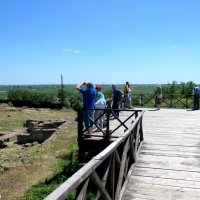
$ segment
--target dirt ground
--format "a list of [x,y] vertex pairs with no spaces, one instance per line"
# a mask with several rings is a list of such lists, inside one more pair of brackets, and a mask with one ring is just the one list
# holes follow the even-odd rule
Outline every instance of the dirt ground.
[[57,110],[45,109],[23,108],[12,108],[4,104],[0,104],[0,133],[5,133],[18,132],[25,131],[23,125],[27,119],[36,120],[42,120],[46,121],[57,120],[66,120],[66,123],[63,124],[53,136],[42,144],[35,143],[31,146],[26,147],[10,142],[7,143],[8,146],[0,149],[0,194],[1,200],[13,200],[23,195],[27,189],[41,181],[43,181],[49,176],[53,175],[53,170],[55,166],[58,161],[60,156],[66,155],[69,150],[69,145],[75,142],[77,137],[77,125],[75,121],[76,115],[74,111],[65,109]]

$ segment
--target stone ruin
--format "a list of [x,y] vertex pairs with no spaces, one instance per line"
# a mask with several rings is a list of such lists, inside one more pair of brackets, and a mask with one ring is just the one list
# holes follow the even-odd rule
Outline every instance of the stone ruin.
[[7,142],[13,141],[18,144],[24,144],[38,142],[38,143],[42,143],[48,139],[57,131],[58,127],[65,123],[67,121],[48,121],[48,122],[33,120],[27,120],[25,124],[26,130],[26,132],[22,133],[0,133],[0,148],[1,148],[5,147]]
[[49,138],[55,133],[57,128],[61,125],[67,121],[58,121],[48,122],[32,120],[27,120],[25,125],[27,128],[27,133],[21,134],[17,136],[17,143],[20,144],[30,143],[35,142],[42,143]]
[[0,133],[0,148],[2,148],[6,147],[8,142],[16,142],[17,136],[19,133],[15,132],[9,133],[11,132],[2,132],[4,133]]

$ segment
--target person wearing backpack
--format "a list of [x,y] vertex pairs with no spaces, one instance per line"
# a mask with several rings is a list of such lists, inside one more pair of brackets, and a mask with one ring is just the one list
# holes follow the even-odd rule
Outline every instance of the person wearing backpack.
[[[122,96],[122,92],[117,88],[116,84],[112,84],[113,93],[112,96],[112,109],[119,109],[120,103]],[[119,110],[114,110],[116,111],[113,111],[116,116],[119,117]]]

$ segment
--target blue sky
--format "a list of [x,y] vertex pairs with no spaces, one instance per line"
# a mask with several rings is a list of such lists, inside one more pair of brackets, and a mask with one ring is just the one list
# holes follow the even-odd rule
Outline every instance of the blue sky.
[[61,73],[64,78],[64,84],[74,84],[84,81],[90,81],[96,83],[124,83],[128,81],[132,84],[144,84],[153,83],[157,84],[170,83],[173,81],[182,82],[192,81],[200,84],[200,0],[0,0],[0,85],[47,84],[59,84]]

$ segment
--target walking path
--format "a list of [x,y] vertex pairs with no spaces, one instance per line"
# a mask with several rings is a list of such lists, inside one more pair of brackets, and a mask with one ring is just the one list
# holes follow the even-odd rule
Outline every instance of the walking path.
[[196,111],[176,109],[162,109],[156,112],[152,109],[145,112],[143,120],[144,141],[137,161],[131,169],[129,173],[129,178],[122,199],[125,200],[135,199],[139,200],[143,199],[148,200],[199,200],[200,198],[200,111]]

